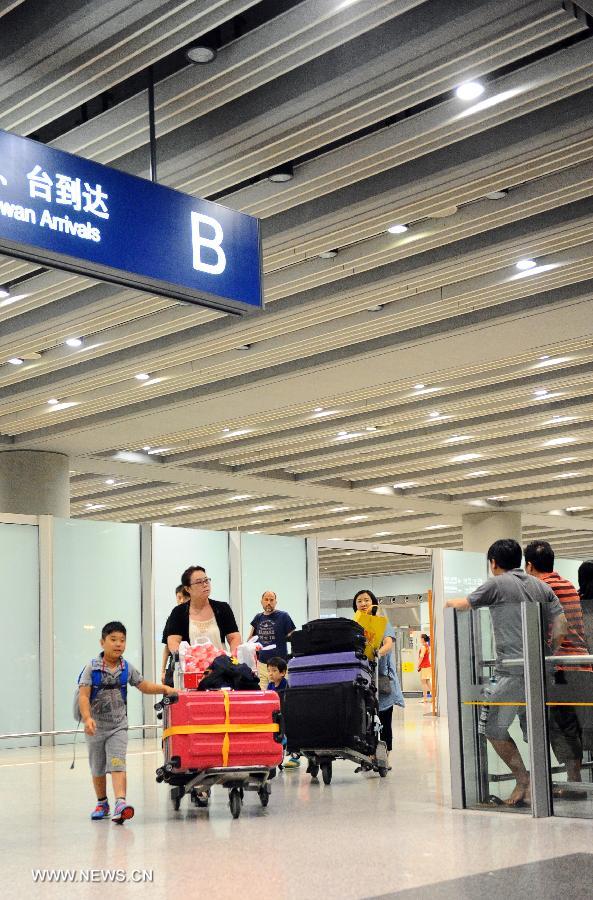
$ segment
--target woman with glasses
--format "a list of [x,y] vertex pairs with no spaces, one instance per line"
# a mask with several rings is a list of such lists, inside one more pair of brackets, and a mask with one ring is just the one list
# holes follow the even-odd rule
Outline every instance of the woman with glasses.
[[206,570],[201,566],[191,566],[181,575],[181,583],[189,598],[189,602],[181,604],[173,609],[168,620],[168,646],[171,653],[176,653],[182,640],[194,645],[206,636],[219,649],[225,649],[226,640],[231,655],[235,655],[241,638],[232,609],[228,603],[214,600],[210,598],[211,579],[207,577]]

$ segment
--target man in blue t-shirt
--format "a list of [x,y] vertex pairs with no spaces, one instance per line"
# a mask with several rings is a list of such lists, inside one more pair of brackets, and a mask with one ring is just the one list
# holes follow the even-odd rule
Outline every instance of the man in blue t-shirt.
[[277,609],[277,598],[274,591],[268,590],[263,593],[261,600],[263,612],[256,615],[250,623],[251,627],[248,640],[256,634],[262,647],[259,656],[258,671],[261,689],[266,691],[269,681],[267,663],[272,657],[279,657],[286,659],[288,655],[287,639],[296,628],[288,613]]

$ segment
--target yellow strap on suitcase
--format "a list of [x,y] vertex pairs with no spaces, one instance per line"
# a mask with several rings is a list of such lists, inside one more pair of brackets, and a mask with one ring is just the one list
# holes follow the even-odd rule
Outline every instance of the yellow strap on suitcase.
[[222,766],[227,767],[230,749],[230,733],[279,733],[279,725],[275,723],[250,725],[234,724],[230,722],[230,698],[228,692],[224,690],[223,697],[225,712],[225,722],[219,724],[171,726],[163,731],[163,739],[175,735],[204,734],[224,734],[222,745]]

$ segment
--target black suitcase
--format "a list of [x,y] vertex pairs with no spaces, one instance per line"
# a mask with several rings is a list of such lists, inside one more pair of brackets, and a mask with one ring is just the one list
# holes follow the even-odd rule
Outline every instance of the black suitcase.
[[347,651],[364,652],[366,644],[364,631],[359,624],[350,619],[340,617],[336,618],[318,619],[305,624],[301,630],[294,631],[290,637],[293,656],[317,655],[324,653],[330,653]]
[[367,755],[375,752],[377,740],[374,724],[374,718],[376,705],[373,693],[362,685],[350,682],[291,688],[285,691],[282,698],[282,706],[288,752],[296,752],[310,750],[332,750],[349,749]]

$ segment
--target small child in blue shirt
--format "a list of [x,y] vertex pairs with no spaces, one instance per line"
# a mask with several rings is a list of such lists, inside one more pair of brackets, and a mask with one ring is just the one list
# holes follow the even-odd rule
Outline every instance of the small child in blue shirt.
[[287,662],[282,658],[278,656],[274,656],[267,661],[267,669],[269,681],[267,690],[272,690],[281,693],[288,688],[288,682],[286,677],[287,667]]
[[[272,690],[281,695],[289,686],[286,676],[287,668],[287,662],[282,658],[277,656],[270,658],[267,662],[267,667],[269,682],[267,690]],[[300,766],[300,762],[298,754],[291,754],[287,761],[283,764],[283,768],[296,768]]]

